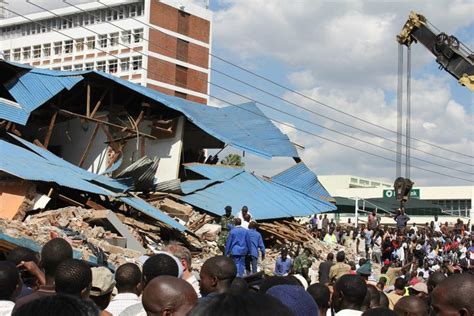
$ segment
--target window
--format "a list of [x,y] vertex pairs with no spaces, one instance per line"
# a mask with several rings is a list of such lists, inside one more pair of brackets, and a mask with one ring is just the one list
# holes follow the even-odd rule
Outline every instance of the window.
[[118,69],[118,63],[117,59],[113,59],[115,60],[109,60],[108,71],[110,73],[116,73]]
[[37,46],[33,46],[33,58],[40,58],[41,56],[41,45],[35,45]]
[[75,40],[75,44],[76,52],[82,52],[84,49],[84,39],[80,38],[82,39],[77,39]]
[[91,37],[87,37],[87,44],[86,42],[87,48],[88,50],[92,50],[95,49],[95,37],[93,36]]
[[130,68],[130,65],[129,58],[124,58],[120,60],[120,68],[121,72],[128,72]]
[[188,68],[182,66],[176,65],[176,73],[175,75],[176,85],[182,87],[186,87],[187,83],[187,72]]
[[121,36],[121,40],[123,44],[127,44],[127,45],[131,43],[131,31],[122,31]]
[[369,185],[370,183],[370,182],[366,180],[361,179],[360,178],[359,183],[365,185]]
[[94,64],[92,63],[86,63],[84,69],[85,70],[89,71],[94,69]]
[[111,33],[110,36],[110,46],[113,47],[118,45],[119,41],[119,34],[118,32],[116,33]]
[[351,183],[358,183],[358,182],[357,178],[352,178],[350,179]]
[[63,66],[63,71],[71,71],[72,70],[72,66],[68,65],[70,66]]
[[134,35],[134,43],[138,43],[142,41],[143,35],[143,29],[135,29],[134,32],[133,37]]
[[112,19],[112,15],[113,17],[112,12],[112,11],[111,9],[107,9],[106,12],[106,21],[111,21]]
[[190,14],[187,13],[182,11],[179,11],[178,18],[178,33],[182,33],[181,34],[187,35],[189,31],[189,26]]
[[123,19],[125,14],[124,13],[124,7],[122,6],[121,5],[118,9],[118,19],[121,19],[119,20]]
[[54,67],[50,69],[54,70],[59,71],[61,70],[61,67]]
[[51,44],[44,44],[43,47],[43,57],[49,57],[51,54]]
[[3,56],[5,60],[10,60],[10,50],[4,50],[3,52]]
[[57,55],[61,55],[62,51],[62,42],[55,42],[54,45],[54,54]]
[[99,35],[98,44],[100,48],[106,48],[107,46],[107,35]]
[[96,65],[96,69],[99,71],[101,71],[105,72],[106,70],[106,62],[104,61],[98,61]]
[[13,53],[13,57],[14,61],[19,61],[21,57],[21,49],[17,48],[19,49],[14,49]]
[[23,50],[23,58],[24,60],[32,58],[31,57],[31,47],[24,47]]
[[83,65],[81,64],[78,64],[74,65],[74,70],[77,71],[82,71],[83,69]]
[[130,17],[134,17],[137,16],[137,7],[134,5],[133,4],[130,8]]
[[188,42],[180,39],[177,39],[177,57],[175,57],[179,60],[186,61],[188,60]]
[[134,58],[133,56],[132,63],[132,68],[133,70],[137,70],[141,69],[142,65],[142,56],[135,56]]
[[73,51],[73,41],[71,40],[69,40],[64,42],[64,52],[67,54],[71,54]]

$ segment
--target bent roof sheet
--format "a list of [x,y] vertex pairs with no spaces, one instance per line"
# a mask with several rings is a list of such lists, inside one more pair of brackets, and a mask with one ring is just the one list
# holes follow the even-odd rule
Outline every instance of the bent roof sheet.
[[[304,194],[271,182],[244,171],[231,178],[180,198],[183,201],[217,215],[222,215],[225,205],[231,205],[234,209],[239,210],[243,205],[247,205],[255,220],[262,220],[303,216],[307,216],[311,214],[335,210],[335,206],[327,202]],[[220,167],[202,165],[201,169],[205,168],[210,169]],[[211,173],[207,170],[207,174]]]
[[301,162],[272,177],[271,179],[273,182],[298,191],[311,196],[324,198],[325,199],[333,199],[329,193],[319,181],[317,175],[313,172],[302,162]]
[[207,106],[177,97],[167,95],[157,91],[102,72],[92,71],[84,71],[66,72],[49,70],[11,63],[7,63],[23,70],[21,71],[32,69],[18,79],[11,82],[7,88],[18,103],[24,105],[28,110],[32,111],[65,88],[69,89],[86,77],[99,76],[107,80],[113,81],[120,85],[182,113],[192,122],[207,133],[228,144],[266,158],[279,157],[298,157],[298,153],[288,137],[280,131],[264,113],[263,113],[254,102],[220,108]]
[[0,119],[4,119],[18,124],[25,125],[28,119],[30,112],[26,111],[24,107],[17,103],[0,97]]

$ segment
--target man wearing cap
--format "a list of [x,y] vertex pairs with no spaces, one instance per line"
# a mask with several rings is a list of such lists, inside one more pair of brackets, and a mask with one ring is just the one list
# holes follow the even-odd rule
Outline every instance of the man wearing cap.
[[224,252],[225,245],[229,234],[229,232],[233,226],[233,224],[234,216],[230,213],[232,213],[232,207],[230,206],[226,206],[225,209],[225,215],[223,215],[220,219],[221,231],[219,235],[219,238],[217,242],[220,249]]
[[92,285],[89,296],[94,302],[101,311],[101,315],[106,316],[113,315],[105,310],[109,304],[112,297],[112,293],[116,283],[113,275],[109,269],[105,267],[92,267]]
[[413,295],[417,296],[423,299],[427,299],[428,295],[428,288],[426,283],[422,282],[419,282],[414,285],[410,286],[409,289],[410,293],[413,293]]

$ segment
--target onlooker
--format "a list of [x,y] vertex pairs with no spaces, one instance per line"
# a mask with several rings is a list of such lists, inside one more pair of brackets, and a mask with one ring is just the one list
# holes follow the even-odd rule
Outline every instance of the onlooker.
[[29,302],[14,311],[13,316],[32,316],[30,315],[39,316],[99,316],[100,312],[99,311],[92,301],[81,299],[75,296],[67,295],[56,295],[54,296],[44,296]]
[[109,312],[113,315],[118,315],[128,307],[135,304],[140,303],[139,297],[142,291],[142,287],[141,283],[142,277],[141,272],[138,266],[132,263],[127,263],[120,266],[116,271],[115,276],[116,286],[118,293],[112,300],[106,309]]
[[113,275],[108,268],[104,267],[95,267],[91,269],[92,271],[92,283],[90,293],[90,297],[97,307],[102,311],[102,315],[113,315],[109,312],[105,311],[108,306],[110,302],[112,297],[112,293],[116,283]]
[[291,270],[292,266],[292,260],[288,255],[288,250],[284,247],[281,251],[280,255],[277,259],[275,265],[274,274],[278,276],[285,276],[289,274]]
[[468,273],[456,274],[452,275],[445,280],[438,284],[438,286],[432,291],[431,316],[443,316],[454,315],[465,316],[474,314],[474,300],[472,296],[474,292],[474,275]]
[[351,268],[348,264],[344,263],[345,257],[345,252],[343,251],[339,251],[336,255],[336,259],[337,263],[330,268],[329,277],[329,281],[330,283],[334,283],[341,277],[346,274],[350,274]]
[[75,296],[81,298],[88,298],[92,284],[92,271],[88,264],[84,261],[76,259],[67,259],[59,264],[57,267],[54,280],[56,293]]
[[437,286],[439,284],[447,278],[442,272],[436,271],[429,276],[427,283],[428,294],[431,294],[432,292]]
[[[40,266],[40,257],[39,253],[25,247],[16,247],[9,252],[6,258],[6,260],[12,263],[17,267],[20,265],[25,265],[25,263],[30,263],[30,266],[33,262],[35,266]],[[20,274],[22,282],[22,288],[20,293],[17,298],[18,299],[24,296],[31,294],[35,290],[41,285],[44,285],[44,283],[38,284],[40,280],[25,267],[20,270]]]
[[293,266],[293,274],[297,274],[302,275],[305,279],[309,281],[309,269],[311,265],[311,262],[309,258],[310,251],[308,248],[304,248],[303,252],[296,257]]
[[394,291],[390,292],[387,296],[389,300],[389,308],[393,310],[396,304],[405,294],[405,288],[406,282],[404,278],[398,277],[395,281],[394,287]]
[[428,316],[428,306],[424,300],[416,296],[404,296],[399,300],[394,307],[394,312],[399,316]]
[[183,270],[183,274],[182,278],[186,281],[192,285],[195,290],[198,297],[201,297],[199,287],[199,282],[198,280],[192,271],[192,259],[191,252],[185,247],[176,243],[172,243],[163,249],[172,254],[180,260]]
[[231,256],[236,266],[237,270],[237,276],[241,277],[244,275],[245,267],[245,257],[249,251],[248,237],[247,239],[248,230],[242,227],[240,218],[235,218],[234,221],[235,227],[231,230],[227,239],[224,256]]
[[204,302],[217,295],[227,293],[230,289],[232,282],[236,276],[237,272],[236,266],[230,258],[222,256],[218,256],[208,259],[202,266],[200,273],[200,291],[203,296],[200,301]]
[[254,221],[249,222],[249,229],[247,233],[247,242],[249,249],[249,253],[248,255],[250,259],[250,271],[252,274],[258,272],[258,267],[259,249],[262,256],[262,262],[265,258],[265,247],[263,243],[263,239],[261,234],[257,230],[258,224]]
[[363,303],[367,293],[367,287],[365,281],[360,276],[354,275],[342,275],[335,284],[331,302],[331,306],[335,311],[337,316],[352,316],[361,315]]
[[307,291],[312,297],[316,303],[318,307],[319,311],[319,315],[323,316],[327,315],[327,311],[329,310],[330,306],[330,302],[331,294],[329,288],[324,284],[320,283],[316,283],[311,285],[310,285],[307,290]]
[[306,292],[303,287],[292,285],[279,285],[271,288],[267,291],[267,294],[274,297],[289,308],[295,315],[302,316],[319,316],[319,311],[318,307],[316,303],[309,293]]
[[192,286],[187,281],[170,276],[159,276],[150,281],[143,292],[142,302],[147,315],[177,315],[175,316],[186,315],[197,303],[197,296]]
[[44,271],[45,275],[45,284],[40,286],[38,290],[17,300],[15,305],[15,309],[19,308],[20,306],[38,298],[46,296],[51,296],[56,294],[54,282],[55,274],[58,265],[65,260],[73,258],[73,251],[71,246],[66,240],[59,238],[54,238],[46,243],[41,250],[41,258],[40,265]]
[[0,315],[10,315],[15,305],[15,299],[21,291],[21,284],[20,276],[19,272],[13,263],[6,261],[1,261],[0,264]]
[[319,264],[319,274],[318,272],[319,278],[319,283],[328,285],[330,280],[329,277],[330,269],[334,264],[333,260],[334,258],[334,254],[329,252],[326,259],[327,260]]
[[333,228],[329,228],[329,230],[327,234],[325,236],[323,240],[328,244],[332,245],[337,244],[337,238],[335,234],[334,235],[334,230]]
[[233,226],[234,217],[232,214],[232,207],[230,206],[226,206],[225,209],[225,213],[220,219],[221,230],[219,236],[217,243],[222,252],[224,253],[224,251],[227,239],[230,231]]

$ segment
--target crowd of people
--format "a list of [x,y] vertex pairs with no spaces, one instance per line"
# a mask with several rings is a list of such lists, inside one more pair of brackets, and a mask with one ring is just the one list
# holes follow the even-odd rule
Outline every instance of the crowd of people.
[[[323,242],[343,245],[345,250],[327,254],[326,260],[322,262],[304,246],[296,254],[283,247],[276,261],[273,273],[255,281],[252,277],[259,270],[257,264],[259,256],[265,257],[265,249],[257,224],[246,207],[234,216],[229,206],[221,220],[222,230],[218,240],[224,254],[208,258],[197,272],[193,270],[191,252],[181,244],[171,242],[159,252],[139,258],[139,262],[122,264],[114,272],[111,267],[95,266],[83,260],[73,258],[73,250],[67,239],[53,238],[45,244],[39,253],[25,247],[13,248],[0,262],[0,316],[87,315],[171,315],[210,316],[218,315],[253,316],[278,315],[287,316],[415,315],[456,315],[463,316],[474,315],[474,254],[472,229],[458,221],[454,227],[440,223],[436,217],[433,222],[420,226],[409,226],[407,216],[401,212],[394,228],[381,226],[377,213],[370,214],[367,223],[359,227],[350,223],[340,226],[324,217],[313,217],[310,222],[310,231]],[[319,261],[316,277],[310,272]]]

